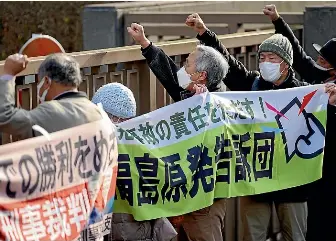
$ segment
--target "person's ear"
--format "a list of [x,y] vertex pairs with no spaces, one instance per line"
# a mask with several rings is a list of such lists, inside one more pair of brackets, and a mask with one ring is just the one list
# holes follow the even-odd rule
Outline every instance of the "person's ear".
[[203,71],[199,73],[199,79],[198,77],[199,81],[197,81],[201,84],[204,84],[205,86],[207,77],[207,72],[205,71]]
[[288,64],[285,62],[283,62],[282,66],[283,64],[283,68],[280,69],[281,73],[282,72],[288,71],[290,67],[289,64]]
[[50,88],[52,83],[51,84],[51,79],[46,76],[44,78],[44,86],[45,84],[46,88]]

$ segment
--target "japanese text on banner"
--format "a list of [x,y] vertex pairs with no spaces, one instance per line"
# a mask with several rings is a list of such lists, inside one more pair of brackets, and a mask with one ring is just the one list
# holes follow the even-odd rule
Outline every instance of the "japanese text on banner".
[[49,240],[96,240],[111,232],[112,208],[114,198],[117,169],[117,153],[116,133],[115,129],[107,119],[50,134],[51,142],[42,136],[6,145],[0,148],[0,191],[2,207],[0,218],[0,235],[8,240],[44,241]]
[[201,209],[212,204],[214,199],[250,195],[285,189],[313,182],[321,177],[326,118],[327,96],[324,92],[324,85],[276,91],[205,93],[160,109],[148,114],[120,124],[118,131],[119,168],[117,182],[117,195],[114,212],[125,212],[133,214],[136,220],[146,220],[160,217],[175,216]]

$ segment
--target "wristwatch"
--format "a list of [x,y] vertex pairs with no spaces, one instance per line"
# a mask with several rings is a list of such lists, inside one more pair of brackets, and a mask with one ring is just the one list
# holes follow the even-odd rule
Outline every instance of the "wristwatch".
[[14,76],[6,74],[5,75],[1,75],[0,78],[0,80],[3,80],[8,81],[13,79],[14,77]]

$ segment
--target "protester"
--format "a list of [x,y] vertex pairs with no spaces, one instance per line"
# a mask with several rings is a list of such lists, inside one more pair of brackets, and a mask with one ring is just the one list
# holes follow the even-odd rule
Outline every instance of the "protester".
[[131,90],[125,86],[119,83],[111,83],[103,86],[98,89],[92,98],[92,102],[96,104],[101,103],[104,110],[108,115],[111,119],[112,123],[117,124],[132,118],[136,117],[136,102],[133,94]]
[[[59,131],[88,123],[97,121],[102,119],[101,111],[87,98],[85,94],[78,91],[78,87],[82,81],[78,62],[73,58],[64,54],[54,54],[47,57],[40,66],[38,72],[38,83],[37,94],[41,103],[34,109],[29,111],[15,107],[15,76],[25,69],[29,61],[27,57],[19,54],[9,56],[5,61],[4,68],[4,75],[0,76],[0,131],[5,133],[12,134],[22,139],[31,138],[42,134],[38,131],[34,131],[32,126],[37,125],[50,133]],[[86,237],[86,233],[82,232],[83,237]],[[96,240],[103,240],[98,236]]]
[[89,101],[86,94],[78,91],[78,87],[82,81],[78,62],[73,58],[65,54],[53,54],[47,57],[41,64],[38,71],[38,78],[37,93],[41,102],[35,109],[29,111],[15,107],[15,76],[25,69],[29,61],[27,57],[19,54],[9,56],[5,61],[4,68],[4,75],[0,77],[0,131],[6,133],[18,136],[23,139],[40,135],[42,134],[33,130],[31,126],[38,125],[50,133],[58,131],[99,120],[102,118],[98,107]]
[[[237,76],[232,75],[231,79],[225,78],[223,81],[230,89],[240,91],[247,90],[260,91],[258,90],[284,89],[302,86],[306,84],[297,80],[291,67],[293,63],[293,52],[292,47],[288,39],[279,34],[276,34],[267,39],[260,45],[258,54],[259,58],[259,65],[261,76],[254,79],[248,78],[249,72],[244,68],[240,67],[234,67],[234,63],[239,63],[228,52],[218,39],[216,35],[207,28],[198,14],[192,14],[186,19],[186,24],[194,28],[198,33],[197,38],[202,42],[208,46],[212,46],[218,50],[227,58],[233,59],[229,69],[234,69]],[[294,240],[298,241],[305,240],[307,216],[307,194],[304,186],[284,190],[252,196],[243,213],[244,233],[244,241],[250,240],[255,241],[266,240],[270,221],[272,204],[274,203],[280,220],[281,230],[285,240]]]
[[[251,197],[252,202],[248,204],[245,210],[244,221],[248,228],[244,236],[244,240],[265,240],[267,235],[271,215],[272,205],[275,204],[280,223],[280,230],[285,241],[295,240],[298,241],[304,241],[305,239],[308,213],[307,208],[307,195],[306,186],[302,186],[284,190],[258,195]],[[293,56],[291,44],[288,39],[278,34],[276,34],[265,40],[260,46],[258,51],[259,59],[259,65],[261,76],[253,84],[251,90],[257,91],[259,90],[282,89],[298,87],[306,84],[297,80],[291,67],[293,62],[292,56]]]
[[289,26],[284,20],[278,13],[275,5],[266,5],[263,10],[264,14],[269,17],[273,24],[274,24],[276,33],[281,34],[289,39],[293,47],[293,58],[294,60],[293,67],[307,83],[323,83],[336,80],[336,38],[331,39],[322,47],[317,44],[313,44],[313,46],[319,55],[316,62],[312,58],[308,56],[300,45],[298,40]]
[[[179,68],[170,57],[165,54],[162,50],[154,45],[145,37],[143,26],[134,23],[126,29],[135,41],[141,45],[141,50],[144,57],[145,57],[150,68],[175,102],[185,99],[205,90],[204,85],[209,92],[225,91],[225,87],[221,80],[226,76],[229,67],[227,62],[218,51],[210,47],[204,46],[197,46],[195,50],[189,54],[184,67]],[[184,215],[179,236],[180,241],[186,240],[199,241],[223,241],[223,236],[222,231],[224,228],[224,220],[226,209],[226,199],[215,199],[212,206]]]
[[[174,228],[166,218],[162,218],[154,220],[138,222],[134,220],[133,216],[129,214],[115,213],[114,212],[112,222],[112,231],[110,235],[106,236],[105,240],[122,241],[170,241],[175,238],[177,234]],[[92,98],[92,102],[96,104],[101,103],[103,108],[110,118],[112,123],[117,124],[132,118],[136,117],[136,102],[132,91],[125,86],[119,83],[111,83],[100,87]],[[118,178],[117,180],[117,187],[118,185]]]
[[[307,240],[312,241],[322,240],[327,241],[335,240],[335,236],[333,223],[329,221],[334,218],[336,214],[336,210],[334,204],[336,193],[332,187],[336,184],[333,171],[336,167],[333,149],[336,145],[336,141],[334,134],[336,130],[335,126],[336,118],[336,107],[332,105],[328,105],[327,116],[327,122],[323,166],[323,175],[321,179],[311,185],[309,191],[309,199],[308,204],[309,210]],[[293,67],[305,81],[316,84],[330,82],[335,83],[336,79],[336,39],[331,39],[321,48],[315,44],[314,47],[320,54],[316,63],[312,58],[308,56],[300,45],[299,42],[286,22],[279,15],[274,5],[267,5],[264,9],[264,14],[268,16],[273,23],[276,31],[287,37],[293,46],[294,52],[294,62]]]

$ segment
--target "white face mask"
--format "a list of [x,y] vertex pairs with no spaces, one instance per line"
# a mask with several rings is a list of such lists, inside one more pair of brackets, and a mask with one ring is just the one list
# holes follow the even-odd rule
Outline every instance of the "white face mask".
[[280,72],[280,66],[283,61],[281,63],[277,63],[265,62],[259,63],[259,67],[261,75],[263,78],[265,80],[269,82],[273,83],[280,79],[282,72]]
[[191,75],[186,72],[185,67],[182,67],[177,73],[178,83],[179,81],[179,86],[183,88],[184,89],[185,89],[189,86],[192,81],[191,79]]
[[42,87],[45,81],[45,77],[37,86],[37,92],[40,102],[42,103],[44,102],[49,89],[50,88],[45,89],[40,97],[40,94],[39,96],[40,90]]

